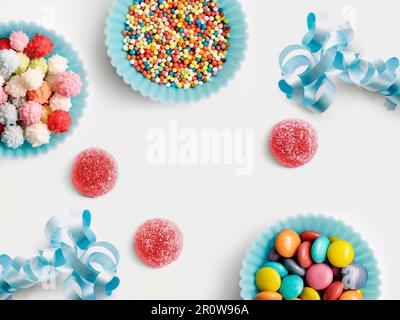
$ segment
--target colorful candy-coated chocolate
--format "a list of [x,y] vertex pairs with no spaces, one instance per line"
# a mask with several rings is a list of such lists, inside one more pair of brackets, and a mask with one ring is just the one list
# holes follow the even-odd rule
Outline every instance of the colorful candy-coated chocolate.
[[320,236],[322,237],[317,238],[314,242],[311,249],[311,254],[312,260],[316,263],[322,263],[326,261],[327,254],[329,246],[330,246],[330,242],[328,238],[324,236]]
[[323,296],[323,300],[338,300],[342,294],[344,289],[341,281],[335,281],[326,289]]
[[281,258],[281,257],[274,247],[274,249],[273,247],[269,253],[268,258],[269,261],[275,262],[280,260]]
[[351,289],[354,290],[362,289],[366,284],[368,280],[368,273],[365,267],[361,265],[354,262],[353,263],[347,266],[342,269],[343,280],[342,281],[345,290]]
[[301,242],[299,235],[294,231],[292,230],[285,230],[281,232],[280,232],[275,241],[275,247],[277,251],[280,255],[281,256],[285,258],[290,258],[294,257]]
[[327,255],[329,261],[333,266],[342,268],[352,263],[354,258],[354,250],[352,246],[349,242],[343,240],[339,240],[334,242],[329,246],[329,247]]
[[306,269],[310,267],[311,266],[313,262],[311,256],[311,249],[312,245],[311,242],[307,241],[304,241],[299,247],[297,251],[297,260],[299,264],[301,267]]
[[319,293],[314,289],[309,287],[305,287],[303,290],[302,294],[300,295],[300,299],[303,300],[321,300]]
[[341,240],[343,240],[337,237],[331,236],[329,237],[328,237],[331,243]]
[[276,262],[269,262],[265,264],[264,267],[268,267],[272,268],[276,270],[280,276],[282,278],[286,277],[289,273],[286,267],[280,263]]
[[256,295],[256,300],[282,300],[282,295],[277,292],[267,291],[262,291]]
[[300,266],[294,259],[284,259],[284,264],[289,272],[291,273],[299,276],[302,277],[305,275],[305,269]]
[[346,291],[340,296],[339,300],[363,300],[363,296],[362,296],[361,292],[353,290],[348,290],[350,291]]
[[305,231],[300,234],[300,237],[302,242],[306,242],[307,241],[312,243],[313,242],[318,238],[322,236],[323,235],[315,231],[309,230],[311,231]]
[[300,296],[300,295],[303,291],[304,287],[304,283],[302,278],[299,276],[295,275],[291,275],[286,277],[282,280],[282,283],[279,292],[285,300],[289,300],[294,299]]
[[331,267],[326,264],[322,263],[320,264],[315,264],[308,268],[306,274],[306,281],[308,285],[309,286],[316,290],[323,290],[327,288],[332,282],[333,280],[333,273]]
[[342,275],[342,268],[338,268],[338,267],[331,266],[331,267],[333,274],[334,280],[338,280],[339,278],[341,281]]
[[258,288],[262,291],[270,291],[274,292],[278,291],[281,286],[281,277],[280,277],[278,272],[274,269],[269,267],[264,267],[257,272],[256,277],[256,283]]
[[268,254],[268,260],[256,274],[256,283],[260,291],[254,299],[262,300],[363,300],[363,289],[368,281],[368,273],[365,267],[353,262],[354,256],[354,249],[350,243],[340,238],[321,234],[313,230],[305,231],[299,234],[292,230],[288,229],[280,232],[275,239],[275,245]]
[[363,290],[364,289],[357,289],[359,290],[354,290],[363,298],[364,295]]

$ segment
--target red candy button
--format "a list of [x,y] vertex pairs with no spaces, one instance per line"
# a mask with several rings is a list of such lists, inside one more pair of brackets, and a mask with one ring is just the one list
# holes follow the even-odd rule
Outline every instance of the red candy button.
[[318,238],[322,236],[323,235],[315,231],[305,231],[301,233],[300,236],[301,241],[303,242],[307,241],[312,243],[313,242]]
[[344,290],[343,285],[341,281],[336,281],[329,286],[324,293],[323,298],[323,300],[338,300],[341,296]]
[[152,267],[159,268],[166,266],[177,260],[182,250],[183,244],[183,237],[182,233],[177,225],[169,220],[161,219],[154,219],[146,222],[140,227],[135,236],[134,247],[137,254],[144,263]]
[[310,242],[306,241],[307,242],[303,242],[299,247],[297,253],[297,259],[299,263],[300,266],[305,269],[309,268],[313,263],[311,256],[311,248],[312,246]]
[[269,142],[269,146],[272,154],[279,163],[288,167],[297,167],[302,166],[309,162],[313,158],[317,151],[318,147],[318,138],[315,129],[306,121],[290,119],[291,120],[286,120],[279,123],[273,128]]
[[118,175],[118,166],[114,158],[104,150],[96,148],[91,148],[81,152],[76,158],[72,170],[72,182],[78,192],[85,196],[93,198],[105,195],[113,189],[117,181]]

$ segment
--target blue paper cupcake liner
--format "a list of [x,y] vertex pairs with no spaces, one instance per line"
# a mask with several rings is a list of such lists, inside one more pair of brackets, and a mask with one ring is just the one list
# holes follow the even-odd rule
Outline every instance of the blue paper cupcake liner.
[[354,231],[353,228],[347,225],[343,222],[330,217],[308,214],[310,215],[301,215],[289,218],[279,222],[275,225],[268,228],[259,239],[254,242],[248,251],[245,258],[242,262],[242,269],[240,273],[240,281],[239,285],[241,290],[240,294],[242,299],[247,300],[254,300],[256,295],[259,291],[255,282],[255,277],[256,273],[268,260],[268,255],[270,251],[274,246],[275,238],[282,230],[291,229],[299,233],[308,230],[314,230],[328,236],[335,236],[350,242],[354,248],[355,252],[355,261],[363,266],[367,269],[369,278],[367,283],[363,290],[365,300],[375,300],[379,298],[381,285],[380,274],[377,261],[374,256],[366,241],[362,239],[360,234]]
[[14,150],[9,148],[0,141],[0,158],[21,158],[35,156],[46,153],[52,149],[55,149],[58,145],[66,140],[75,130],[78,126],[80,120],[83,115],[87,100],[88,92],[88,85],[87,74],[77,52],[72,48],[71,44],[66,41],[64,37],[59,35],[54,31],[45,28],[34,23],[22,22],[10,22],[8,23],[0,23],[0,38],[6,37],[8,38],[13,31],[23,31],[32,39],[36,33],[39,33],[48,36],[54,44],[54,52],[50,55],[58,54],[67,58],[69,62],[68,69],[80,75],[83,84],[81,92],[77,97],[72,98],[72,107],[69,113],[72,119],[72,123],[68,132],[63,134],[52,134],[51,139],[49,144],[34,148],[27,142],[19,148]]
[[185,103],[197,101],[206,98],[216,93],[226,86],[240,68],[245,56],[248,38],[246,18],[239,0],[218,0],[225,14],[229,21],[231,38],[230,39],[231,45],[228,51],[227,61],[224,64],[224,68],[210,81],[200,86],[188,89],[170,88],[153,82],[145,77],[133,67],[126,59],[126,52],[122,51],[123,43],[123,37],[122,33],[129,8],[136,0],[115,0],[109,11],[105,31],[107,51],[111,60],[111,64],[115,67],[118,75],[122,77],[125,83],[131,86],[133,90],[138,91],[144,96],[149,97],[153,100],[168,103]]

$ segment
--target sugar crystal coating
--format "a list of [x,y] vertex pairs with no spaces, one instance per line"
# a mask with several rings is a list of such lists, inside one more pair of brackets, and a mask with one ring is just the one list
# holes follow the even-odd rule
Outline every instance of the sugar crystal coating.
[[104,150],[97,148],[90,148],[81,152],[76,158],[73,165],[71,178],[74,186],[78,192],[85,196],[93,198],[99,197],[105,195],[113,189],[117,181],[118,175],[118,166],[116,160]]
[[273,128],[269,142],[270,151],[277,161],[283,165],[289,167],[297,167],[302,166],[312,160],[316,153],[318,148],[318,137],[316,131],[308,122],[294,119],[289,119],[279,123]]
[[163,219],[154,219],[146,222],[139,228],[135,236],[134,245],[135,250],[140,259],[149,266],[157,268],[162,268],[172,263],[178,259],[181,253],[183,246],[183,236],[181,231],[175,223],[171,221]]

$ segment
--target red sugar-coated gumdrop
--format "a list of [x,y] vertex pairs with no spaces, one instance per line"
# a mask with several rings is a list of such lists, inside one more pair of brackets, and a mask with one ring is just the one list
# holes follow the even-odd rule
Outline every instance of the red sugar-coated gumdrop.
[[11,49],[10,40],[7,38],[3,38],[1,39],[0,40],[0,50],[7,50]]
[[278,162],[287,167],[297,167],[302,166],[309,162],[313,158],[317,151],[318,147],[318,137],[316,131],[308,122],[300,120],[290,119],[291,120],[286,120],[279,123],[273,128],[269,142],[269,146],[272,154]]
[[99,197],[105,195],[113,189],[117,181],[118,175],[118,166],[116,160],[104,150],[97,148],[91,148],[83,151],[77,156],[74,162],[72,170],[72,182],[78,192],[85,196],[93,198]]
[[47,56],[51,54],[54,48],[54,45],[50,39],[46,36],[38,34],[36,34],[32,40],[29,43],[24,52],[31,58],[39,58]]
[[173,222],[163,219],[154,219],[146,222],[139,228],[135,236],[134,245],[137,254],[144,263],[152,267],[161,268],[166,266],[177,260],[182,250],[183,244],[183,236],[178,226]]

